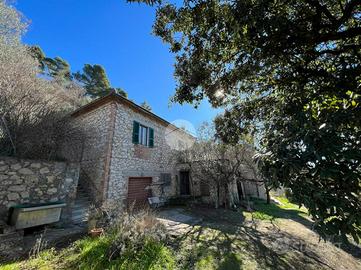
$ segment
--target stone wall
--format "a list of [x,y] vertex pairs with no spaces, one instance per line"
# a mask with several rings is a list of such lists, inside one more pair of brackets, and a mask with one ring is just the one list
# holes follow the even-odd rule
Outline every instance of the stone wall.
[[34,204],[56,202],[61,201],[67,203],[67,207],[63,211],[63,218],[68,218],[70,214],[70,208],[76,196],[76,191],[79,175],[79,165],[73,163],[55,162],[46,161],[24,160],[6,157],[0,157],[0,219],[6,219],[8,210],[12,206],[22,204]]
[[[128,189],[128,181],[129,177],[152,177],[152,192],[153,196],[165,196],[170,197],[179,195],[179,184],[176,179],[180,169],[176,167],[177,162],[175,154],[177,150],[176,143],[181,142],[184,146],[192,143],[193,138],[182,131],[175,130],[168,126],[125,105],[117,103],[116,108],[114,135],[113,134],[109,182],[107,190],[107,196],[108,200],[114,203],[123,203],[123,207],[127,197]],[[150,148],[142,145],[137,145],[132,142],[133,121],[136,121],[143,125],[154,129],[154,147]],[[160,180],[160,173],[167,173],[171,174],[171,183],[168,185],[162,185],[158,184]],[[168,136],[172,133],[172,137]]]
[[[72,161],[78,161],[80,164],[80,173],[79,184],[86,190],[87,190],[93,202],[96,203],[102,200],[103,189],[105,173],[105,166],[111,117],[111,112],[112,104],[108,103],[96,109],[74,118],[74,125],[81,127],[84,133],[84,138],[79,142],[77,139],[72,142],[82,147],[77,147],[68,143],[63,146],[61,155],[64,159]],[[78,152],[70,151],[76,148]]]

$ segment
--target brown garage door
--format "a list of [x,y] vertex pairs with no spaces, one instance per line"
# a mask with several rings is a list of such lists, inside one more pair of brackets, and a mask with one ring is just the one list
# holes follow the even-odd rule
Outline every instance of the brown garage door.
[[148,198],[151,197],[151,191],[148,187],[150,186],[152,182],[152,178],[150,177],[139,177],[135,178],[131,177],[133,178],[129,178],[128,189],[128,207],[132,206],[133,205],[133,203],[136,208],[143,207],[147,205],[148,205]]

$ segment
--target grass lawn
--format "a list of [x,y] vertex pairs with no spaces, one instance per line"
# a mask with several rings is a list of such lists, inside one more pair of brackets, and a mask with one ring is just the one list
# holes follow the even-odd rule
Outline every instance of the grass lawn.
[[180,209],[185,213],[202,219],[201,225],[193,226],[169,240],[166,244],[152,243],[147,244],[136,254],[127,254],[121,258],[112,261],[108,260],[107,246],[112,239],[107,236],[95,239],[87,238],[79,240],[72,246],[59,251],[48,250],[43,252],[36,258],[3,266],[0,266],[0,270],[24,269],[28,270],[35,269],[143,269],[200,269],[209,270],[216,269],[220,270],[257,269],[343,269],[352,270],[361,269],[361,255],[359,247],[355,247],[347,252],[331,243],[320,241],[316,233],[310,230],[311,222],[307,216],[307,210],[291,203],[283,198],[277,198],[281,205],[268,205],[262,200],[254,200],[254,207],[256,211],[251,212],[204,208],[200,207]]

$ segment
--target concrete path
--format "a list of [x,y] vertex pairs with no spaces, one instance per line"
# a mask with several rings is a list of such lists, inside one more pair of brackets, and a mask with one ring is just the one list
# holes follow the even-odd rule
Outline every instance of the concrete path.
[[184,209],[180,208],[168,208],[170,209],[166,209],[160,210],[157,214],[157,219],[166,226],[169,231],[170,235],[178,235],[186,233],[192,230],[193,226],[198,225],[202,222],[202,219],[198,217],[193,216],[185,211]]

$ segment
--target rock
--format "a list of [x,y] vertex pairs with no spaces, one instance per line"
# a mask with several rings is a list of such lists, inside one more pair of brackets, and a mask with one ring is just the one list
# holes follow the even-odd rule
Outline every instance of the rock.
[[18,173],[25,175],[32,175],[35,173],[33,171],[27,168],[23,168],[17,171],[20,172]]
[[22,168],[22,166],[18,163],[11,165],[11,169],[16,171]]
[[67,184],[71,184],[73,181],[73,179],[71,178],[66,178],[65,181]]
[[10,178],[9,177],[8,175],[0,174],[0,181]]
[[0,166],[0,171],[6,171],[8,168],[8,166],[6,165],[4,166]]
[[56,197],[51,198],[49,201],[52,202],[57,202],[58,200],[58,198]]
[[49,173],[50,171],[48,167],[43,167],[45,168],[40,169],[40,173],[43,174]]
[[29,192],[28,192],[24,191],[26,192],[21,192],[20,194],[22,198],[29,198],[30,196]]
[[33,182],[33,183],[38,182],[38,177],[35,175],[28,175],[25,177],[25,181],[26,183]]
[[27,190],[26,189],[26,187],[22,185],[14,185],[16,186],[11,186],[7,189],[10,191],[13,191],[18,192]]
[[49,183],[53,183],[55,179],[55,176],[47,176],[47,180]]
[[50,188],[49,190],[48,188],[47,194],[53,194],[57,193],[57,188]]
[[38,170],[41,166],[41,164],[39,163],[33,163],[29,166],[33,168],[38,168]]
[[14,200],[18,200],[20,198],[19,194],[15,193],[10,193],[7,195],[8,199],[8,200],[13,201]]
[[23,184],[23,180],[21,179],[16,179],[18,180],[14,180],[13,183],[14,185],[18,185]]
[[12,184],[17,185],[22,184],[23,182],[23,180],[17,175],[12,175],[10,178],[11,181],[12,179]]

